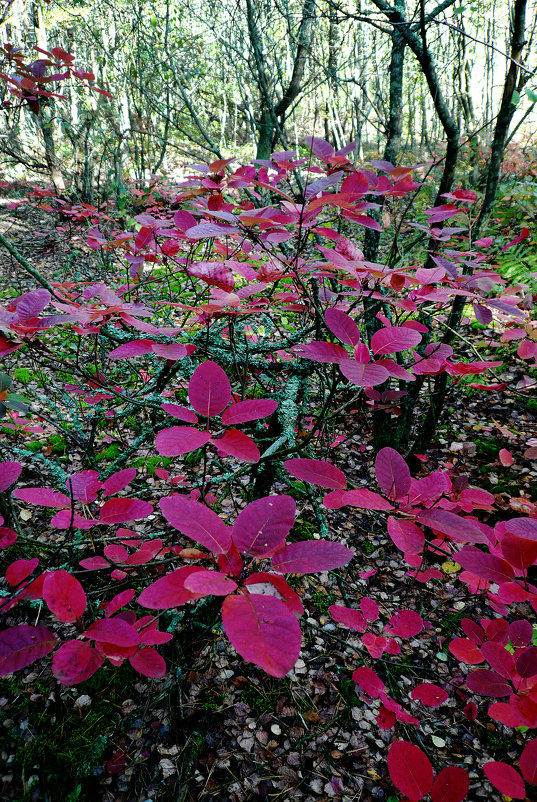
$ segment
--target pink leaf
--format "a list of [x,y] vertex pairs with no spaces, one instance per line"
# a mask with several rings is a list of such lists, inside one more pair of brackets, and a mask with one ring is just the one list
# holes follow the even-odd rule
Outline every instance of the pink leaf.
[[388,766],[390,777],[394,785],[413,802],[422,799],[431,789],[433,785],[433,770],[430,762],[421,749],[407,741],[395,741],[390,747],[388,754]]
[[376,635],[370,632],[366,632],[362,637],[362,642],[372,658],[376,659],[380,658],[387,649],[388,640],[382,636]]
[[364,509],[373,510],[390,510],[394,508],[388,501],[378,494],[367,489],[362,488],[358,488],[353,490],[343,492],[341,498],[341,504],[338,506],[351,506]]
[[221,420],[224,425],[230,425],[257,420],[268,416],[274,413],[278,406],[278,402],[268,399],[250,399],[236,403],[224,410]]
[[492,761],[484,764],[483,769],[484,773],[495,788],[499,790],[501,794],[516,799],[524,799],[526,794],[524,781],[518,772],[510,765],[503,762]]
[[462,802],[468,794],[470,782],[468,772],[457,766],[443,768],[437,776],[431,791],[431,796],[432,802]]
[[106,501],[100,511],[100,522],[107,524],[116,524],[141,519],[146,517],[153,511],[153,507],[149,503],[139,499],[123,498],[117,498]]
[[383,384],[389,377],[389,373],[383,366],[375,364],[363,364],[351,359],[347,359],[340,363],[340,369],[344,376],[354,385],[362,387],[368,387]]
[[40,289],[25,293],[14,300],[10,306],[15,306],[18,322],[28,322],[36,318],[45,308],[49,303],[51,299],[50,293],[45,289]]
[[104,557],[96,556],[91,558],[87,558],[80,561],[80,565],[87,570],[99,570],[105,568],[111,568],[110,564]]
[[509,580],[515,575],[513,569],[506,561],[471,546],[465,546],[460,550],[456,556],[457,563],[474,575],[499,584]]
[[117,611],[131,602],[135,595],[135,589],[127,589],[117,594],[108,602],[104,608],[106,617],[110,617]]
[[123,344],[112,350],[108,355],[108,359],[116,360],[135,357],[144,354],[151,353],[154,344],[152,340],[146,339],[134,340]]
[[189,423],[198,423],[198,416],[188,408],[180,405],[164,403],[161,406],[164,411],[176,418]]
[[363,597],[360,601],[360,608],[366,618],[368,622],[373,622],[377,620],[379,616],[379,608],[377,603],[372,599],[368,597]]
[[385,627],[385,632],[394,636],[406,639],[413,637],[423,630],[423,621],[421,617],[417,612],[410,610],[401,610],[391,617],[389,624]]
[[133,655],[128,658],[131,665],[136,671],[144,676],[152,678],[159,678],[165,676],[166,672],[166,664],[164,659],[154,648],[148,647],[144,647],[138,651]]
[[184,566],[160,578],[143,590],[138,599],[138,603],[145,608],[157,610],[162,609],[168,609],[184,605],[187,602],[199,598],[199,595],[188,590],[184,586],[185,579],[193,573],[203,570],[200,566]]
[[233,541],[240,552],[249,556],[257,557],[268,555],[284,542],[294,523],[296,512],[296,503],[289,495],[276,495],[258,499],[245,507],[240,513],[235,522],[232,532]]
[[367,622],[362,612],[358,610],[352,609],[338,605],[332,605],[327,609],[334,621],[344,624],[348,628],[354,631],[363,632],[367,629]]
[[202,570],[191,574],[185,579],[184,584],[185,589],[201,596],[211,595],[226,596],[233,592],[238,587],[235,581],[216,571],[202,569]]
[[0,494],[17,481],[23,467],[19,463],[11,461],[0,462]]
[[516,672],[514,657],[500,644],[492,641],[484,642],[480,647],[481,653],[491,668],[503,677],[509,679],[513,677]]
[[323,460],[295,458],[285,461],[284,465],[287,471],[293,476],[299,479],[321,487],[332,489],[345,489],[346,485],[346,479],[344,473],[334,465]]
[[399,453],[390,447],[387,447],[380,450],[377,454],[375,461],[375,471],[377,480],[382,491],[391,500],[409,494],[411,483],[411,478],[409,469],[405,461]]
[[43,584],[43,598],[51,611],[59,620],[65,623],[72,623],[81,617],[86,608],[86,596],[80,582],[68,572],[62,569],[47,572]]
[[496,672],[485,669],[478,669],[469,674],[466,681],[467,687],[472,691],[481,695],[495,698],[499,698],[512,695],[512,687]]
[[225,455],[229,455],[246,462],[255,463],[259,461],[260,453],[254,441],[250,437],[239,430],[233,428],[225,431],[224,435],[220,438],[211,438],[211,443],[217,447],[217,449]]
[[331,308],[326,310],[325,315],[325,321],[327,326],[338,339],[348,345],[353,346],[357,345],[360,341],[360,332],[354,320],[347,314],[340,310]]
[[195,370],[190,380],[188,390],[189,400],[191,405],[197,413],[208,418],[220,413],[227,405],[231,398],[231,388],[228,377],[219,365],[212,361],[205,361]]
[[283,677],[291,670],[299,657],[301,642],[301,633],[297,619],[284,602],[271,596],[250,594],[229,596],[224,600],[222,611],[222,621],[224,630],[234,648],[247,661],[258,665],[272,676]]
[[84,636],[92,640],[122,647],[128,647],[137,646],[140,642],[140,636],[136,629],[120,617],[117,616],[113,618],[107,618],[98,620],[92,623],[88,629],[84,632]]
[[[232,271],[222,262],[197,262],[188,266],[188,271],[189,275],[200,279],[210,286],[215,286],[228,293],[232,292],[235,288],[235,282]],[[202,224],[190,230],[186,234],[193,239],[193,230],[198,236],[201,232],[204,237],[203,231]],[[217,230],[217,235],[222,232]],[[211,226],[210,222],[207,226]]]
[[441,705],[448,699],[448,693],[440,687],[431,683],[422,683],[414,688],[411,693],[413,699],[421,701],[424,705],[434,707]]
[[27,503],[60,509],[71,507],[71,501],[69,497],[62,493],[51,490],[47,488],[31,487],[17,489],[13,492],[13,496]]
[[482,627],[472,620],[464,617],[461,621],[461,627],[466,635],[476,644],[479,645],[483,643],[486,639],[486,634]]
[[421,554],[425,545],[425,537],[423,531],[411,521],[403,519],[397,519],[391,516],[387,520],[387,528],[391,539],[398,548],[406,554]]
[[98,472],[93,470],[87,470],[71,475],[66,481],[67,492],[72,493],[73,498],[80,501],[84,504],[88,504],[96,500],[98,493],[102,487],[102,483],[100,481]]
[[155,440],[155,446],[158,453],[164,456],[176,456],[192,452],[206,444],[210,439],[210,434],[204,431],[200,431],[191,427],[170,427],[159,432]]
[[420,343],[422,338],[420,333],[414,329],[406,327],[392,327],[394,326],[381,329],[373,334],[371,338],[371,349],[375,355],[384,355],[396,353],[416,346]]
[[103,655],[99,654],[89,643],[79,640],[71,640],[61,645],[52,658],[52,674],[64,685],[68,686],[81,683],[93,675],[103,663],[105,659]]
[[466,638],[455,638],[449,645],[449,651],[460,661],[472,665],[476,665],[484,662],[484,658],[480,650],[476,645],[474,641]]
[[164,516],[169,523],[184,534],[217,554],[225,554],[230,548],[232,544],[230,532],[224,523],[216,513],[200,503],[184,496],[177,494],[161,499],[159,503]]
[[280,573],[295,573],[300,574],[313,573],[332,570],[348,563],[354,557],[354,552],[341,544],[324,541],[302,541],[285,546],[272,557],[272,568]]
[[418,516],[419,523],[424,525],[449,537],[459,542],[470,543],[481,543],[488,544],[488,540],[484,532],[472,521],[445,510],[437,509],[429,511],[425,511]]
[[346,350],[340,345],[324,341],[314,341],[306,345],[294,346],[293,352],[304,358],[320,363],[335,364],[340,363],[343,361],[349,360],[349,356]]
[[52,651],[57,643],[55,636],[44,626],[19,625],[0,632],[0,676],[4,676],[26,667]]
[[376,698],[385,691],[385,686],[383,682],[378,676],[373,669],[363,666],[355,670],[352,676],[352,680],[366,693],[372,698]]
[[523,776],[526,781],[534,785],[537,785],[537,738],[527,743],[520,757],[520,768]]
[[136,476],[136,468],[127,468],[114,473],[107,479],[103,483],[104,490],[103,495],[105,497],[119,492],[128,486]]
[[167,344],[161,344],[159,343],[152,346],[152,351],[156,356],[173,361],[178,361],[190,355],[196,348],[194,345],[185,345],[177,343]]
[[321,138],[307,136],[304,140],[313,153],[323,161],[328,162],[334,155],[334,148],[327,142]]
[[511,623],[509,627],[509,639],[514,647],[520,648],[528,645],[532,639],[533,635],[533,626],[528,620],[522,619]]
[[514,461],[513,455],[506,449],[504,448],[499,451],[499,459],[501,463],[504,467],[508,467],[512,465]]

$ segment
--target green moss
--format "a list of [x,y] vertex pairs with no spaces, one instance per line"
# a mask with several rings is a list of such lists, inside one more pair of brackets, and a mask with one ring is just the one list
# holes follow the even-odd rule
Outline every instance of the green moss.
[[53,435],[48,438],[47,443],[51,447],[51,452],[57,454],[64,454],[67,449],[67,444],[65,440],[62,436],[58,435]]
[[29,384],[32,380],[33,376],[31,371],[26,368],[15,368],[13,371],[13,378],[17,381],[25,385]]
[[108,460],[113,460],[120,456],[121,451],[119,443],[113,443],[95,456],[98,463]]
[[155,474],[155,468],[168,467],[172,462],[172,458],[166,457],[149,456],[145,457],[139,457],[133,460],[131,464],[134,467],[143,467],[149,475],[154,476]]

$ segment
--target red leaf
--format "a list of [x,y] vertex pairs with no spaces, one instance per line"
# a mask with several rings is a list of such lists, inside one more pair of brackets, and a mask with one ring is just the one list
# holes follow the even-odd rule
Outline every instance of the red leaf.
[[99,570],[105,568],[111,568],[110,564],[104,557],[98,556],[93,557],[85,559],[80,561],[80,565],[87,570]]
[[0,676],[4,676],[26,667],[52,651],[57,643],[55,636],[44,626],[19,625],[0,632]]
[[326,310],[325,315],[325,321],[327,326],[338,339],[348,345],[352,346],[357,345],[360,341],[360,333],[358,327],[353,319],[347,314],[340,310],[331,308]]
[[423,532],[416,524],[409,520],[399,519],[389,516],[387,523],[387,527],[390,537],[396,546],[406,554],[421,554],[425,545],[425,537]]
[[214,595],[221,596],[226,596],[233,592],[237,587],[237,583],[219,572],[212,570],[203,570],[192,573],[185,579],[184,584],[185,589],[200,596]]
[[19,463],[11,461],[0,462],[0,494],[17,481],[23,467]]
[[203,570],[200,566],[184,566],[160,578],[143,590],[138,599],[138,603],[145,608],[157,610],[162,609],[168,609],[184,605],[187,602],[199,598],[199,594],[194,593],[188,590],[184,586],[184,581],[191,574]]
[[391,779],[395,786],[413,802],[421,799],[431,790],[433,783],[433,771],[430,761],[420,748],[406,741],[396,741],[391,746],[388,753],[388,768]]
[[245,507],[240,513],[235,522],[232,532],[233,541],[240,552],[249,556],[258,557],[270,554],[283,543],[294,523],[296,512],[296,502],[288,495],[276,495],[258,499]]
[[54,655],[52,661],[52,673],[62,684],[68,686],[78,684],[84,681],[94,674],[103,663],[105,659],[103,655],[99,654],[89,643],[79,640],[71,640],[61,645]]
[[338,605],[332,605],[327,609],[334,621],[344,624],[345,626],[354,631],[363,633],[367,628],[367,622],[362,612],[358,610],[352,609]]
[[181,532],[217,554],[224,554],[230,549],[232,542],[230,531],[218,515],[204,505],[185,496],[176,494],[161,499],[159,503],[164,516],[169,523]]
[[360,608],[366,618],[369,622],[373,622],[377,620],[379,616],[379,608],[377,603],[372,599],[368,597],[363,597],[360,601]]
[[67,508],[71,507],[71,501],[69,497],[62,493],[51,490],[47,488],[31,487],[17,489],[13,492],[13,496],[27,503],[61,509]]
[[531,624],[528,620],[521,619],[511,623],[509,627],[509,639],[514,647],[520,648],[528,645],[532,639],[533,635],[533,628]]
[[230,425],[257,420],[268,416],[274,413],[278,406],[278,402],[268,399],[250,399],[236,403],[224,410],[221,420],[224,425]]
[[220,451],[225,455],[229,455],[246,462],[255,463],[259,461],[260,453],[254,441],[249,436],[238,430],[233,428],[226,431],[221,438],[211,438],[211,442]]
[[341,544],[318,540],[320,541],[302,541],[290,544],[279,550],[272,558],[272,566],[275,571],[282,573],[293,573],[302,574],[320,572],[334,569],[346,564],[353,558],[354,552]]
[[234,648],[247,661],[258,665],[272,676],[283,677],[291,670],[299,657],[301,642],[301,633],[297,619],[284,602],[271,596],[250,594],[229,596],[224,600],[222,611],[222,621],[224,630]]
[[423,621],[420,615],[414,611],[410,610],[401,610],[394,614],[385,629],[386,633],[405,639],[413,637],[423,630]]
[[293,590],[289,586],[283,577],[273,573],[263,572],[255,572],[248,577],[244,582],[249,592],[255,595],[270,595],[280,599],[284,602],[295,616],[300,617],[304,611],[303,605],[299,595]]
[[21,295],[13,301],[9,308],[15,307],[18,320],[18,322],[25,323],[35,319],[45,308],[49,303],[51,299],[50,293],[45,288],[28,292]]
[[534,564],[537,558],[537,541],[531,540],[524,538],[518,537],[509,532],[505,532],[501,539],[500,546],[502,554],[510,565],[520,571],[524,571],[530,566]]
[[100,511],[100,522],[107,524],[116,524],[141,519],[146,517],[153,511],[153,507],[149,503],[139,499],[123,498],[117,498],[106,501]]
[[482,644],[486,639],[485,631],[475,622],[467,618],[463,618],[461,621],[461,627],[468,638],[478,645]]
[[437,776],[431,791],[431,796],[432,802],[462,802],[468,794],[470,781],[468,773],[463,769],[456,766],[442,768]]
[[520,768],[523,776],[526,781],[534,785],[537,785],[537,739],[534,739],[526,744],[520,758]]
[[96,500],[98,493],[102,487],[98,472],[93,470],[88,470],[71,475],[66,481],[66,488],[68,493],[72,494],[73,498],[80,501],[84,504],[88,504]]
[[119,492],[129,485],[136,476],[136,468],[127,468],[114,473],[107,479],[103,483],[104,490],[103,495],[105,497]]
[[529,646],[516,654],[515,661],[517,671],[521,677],[527,679],[537,675],[537,646]]
[[449,645],[449,651],[460,661],[472,665],[476,665],[484,662],[484,658],[480,650],[476,645],[474,641],[466,638],[455,638]]
[[158,453],[164,456],[176,456],[192,452],[206,444],[210,439],[210,434],[205,431],[200,431],[191,427],[176,426],[168,428],[159,432],[155,440],[155,446]]
[[363,364],[351,359],[346,359],[340,363],[340,369],[343,375],[354,385],[361,387],[368,387],[383,384],[389,377],[388,371],[382,366],[374,363],[370,364]]
[[377,480],[380,487],[384,494],[391,500],[408,495],[411,485],[411,478],[409,469],[403,457],[396,451],[389,446],[380,450],[377,454],[375,461],[375,471]]
[[140,636],[136,629],[120,617],[101,619],[92,623],[88,629],[84,632],[84,636],[92,640],[123,647],[128,647],[137,646],[140,642]]
[[440,687],[431,683],[422,683],[414,688],[411,693],[413,699],[421,701],[424,705],[434,707],[441,705],[448,699],[448,693]]
[[148,647],[144,647],[138,651],[133,655],[128,658],[131,665],[136,671],[144,676],[152,678],[159,678],[165,676],[166,672],[166,664],[164,659],[154,648]]
[[467,676],[466,684],[470,690],[481,695],[495,698],[499,698],[512,695],[512,687],[496,672],[485,669],[478,669]]
[[24,559],[20,559],[15,561],[9,565],[6,571],[5,578],[10,585],[17,585],[22,581],[32,574],[39,563],[39,558]]
[[294,353],[302,357],[319,363],[336,364],[349,360],[349,356],[346,350],[340,345],[324,341],[314,341],[306,345],[300,345],[293,348]]
[[127,589],[115,595],[110,602],[108,602],[104,608],[106,617],[110,617],[117,611],[131,602],[135,595],[135,589]]
[[396,353],[418,345],[422,338],[420,333],[414,329],[406,327],[392,327],[394,326],[381,329],[372,335],[370,344],[372,350],[375,355],[384,355]]
[[86,596],[80,582],[68,572],[62,569],[47,572],[43,584],[43,598],[51,611],[59,620],[65,623],[72,623],[81,617],[86,608]]
[[483,769],[485,774],[494,787],[498,789],[503,795],[516,799],[524,799],[526,794],[524,781],[518,772],[511,766],[503,762],[497,762],[493,761],[484,764]]
[[383,682],[378,676],[374,670],[365,666],[363,666],[358,668],[353,672],[352,679],[363,691],[373,698],[377,698],[381,693],[385,691],[385,686]]
[[488,641],[481,645],[480,649],[483,656],[486,660],[491,668],[503,677],[510,680],[516,672],[514,657],[508,652],[504,646],[496,642]]
[[456,556],[456,560],[464,569],[477,576],[496,583],[500,584],[510,579],[515,575],[513,569],[506,561],[471,546],[465,546],[460,550]]
[[212,361],[205,361],[195,370],[190,380],[188,390],[189,400],[191,405],[197,413],[209,418],[221,412],[227,405],[231,398],[231,388],[228,377],[221,367]]
[[344,473],[334,465],[323,460],[295,458],[285,461],[284,465],[287,471],[293,476],[299,479],[321,487],[332,489],[345,489],[346,485],[346,479]]

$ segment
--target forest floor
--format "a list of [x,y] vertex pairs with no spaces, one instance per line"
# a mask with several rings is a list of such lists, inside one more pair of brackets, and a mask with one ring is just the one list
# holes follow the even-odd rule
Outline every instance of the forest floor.
[[[464,594],[459,583],[421,582],[407,575],[408,568],[386,533],[383,514],[343,510],[329,514],[330,529],[358,554],[351,567],[295,583],[306,611],[302,619],[303,649],[294,670],[283,679],[273,679],[236,655],[218,626],[218,607],[208,603],[196,614],[188,608],[178,616],[168,615],[165,622],[176,631],[174,639],[162,649],[170,670],[163,680],[145,680],[125,664],[120,670],[105,667],[82,685],[65,689],[55,680],[45,660],[0,683],[0,798],[19,802],[97,800],[105,802],[158,801],[241,802],[245,800],[353,801],[398,800],[387,773],[386,752],[394,731],[378,729],[378,704],[362,702],[350,677],[365,658],[358,636],[332,622],[327,607],[340,601],[351,606],[365,595],[377,601],[383,621],[401,607],[418,611],[427,618],[427,638],[405,643],[399,656],[386,655],[375,664],[392,696],[411,712],[420,709],[421,729],[412,728],[412,739],[423,745],[436,768],[464,763],[472,782],[469,800],[501,800],[476,769],[487,759],[514,762],[525,736],[487,718],[485,699],[474,722],[463,715],[468,695],[462,688],[465,673],[446,647],[463,618],[492,614],[479,595]],[[537,400],[524,398],[515,390],[523,371],[509,361],[509,350],[499,344],[499,332],[474,323],[468,348],[477,348],[484,359],[505,359],[496,377],[509,385],[504,392],[481,393],[468,388],[448,400],[445,420],[423,466],[423,475],[440,466],[451,466],[469,476],[469,482],[495,494],[498,511],[481,515],[484,522],[495,523],[509,507],[518,511],[537,500]],[[50,280],[95,280],[95,252],[89,251],[76,231],[59,236],[48,214],[24,207],[14,215],[0,210],[0,226],[29,261]],[[375,487],[365,408],[341,418],[338,463],[356,485]],[[4,459],[16,447],[60,461],[65,459],[65,445],[51,427],[41,421],[41,433],[2,431]],[[425,708],[409,698],[408,688],[426,680],[451,689],[449,700],[439,707]],[[22,292],[35,286],[6,253],[0,253],[0,287]],[[16,391],[24,395],[40,390],[35,374],[15,370]],[[315,536],[315,519],[300,509],[295,530],[304,538]],[[38,477],[44,466],[27,455],[22,458],[26,478]],[[28,534],[42,535],[40,515],[34,512],[24,525]],[[146,465],[146,482],[157,492],[165,486]],[[497,456],[503,447],[513,454],[514,464],[504,468]],[[455,564],[439,561],[436,566],[449,575]],[[18,623],[19,607],[8,614],[8,624]],[[406,737],[409,725],[397,724],[400,737]]]

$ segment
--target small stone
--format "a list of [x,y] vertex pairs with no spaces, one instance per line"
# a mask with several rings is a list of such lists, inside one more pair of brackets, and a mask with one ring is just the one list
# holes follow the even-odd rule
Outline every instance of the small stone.
[[281,729],[279,725],[278,724],[275,724],[271,725],[270,729],[273,734],[278,736],[279,735],[281,734]]

